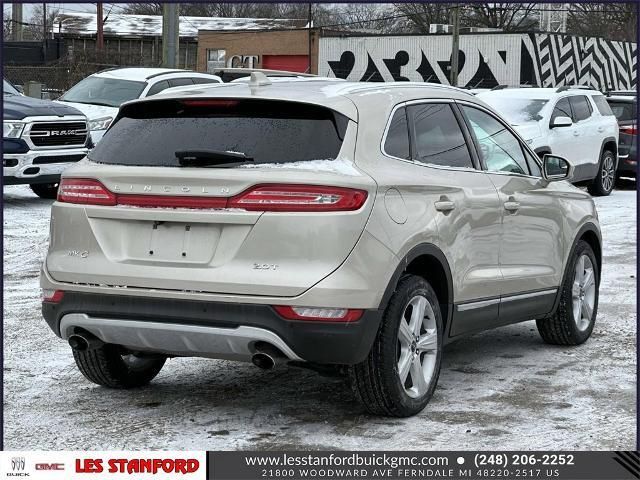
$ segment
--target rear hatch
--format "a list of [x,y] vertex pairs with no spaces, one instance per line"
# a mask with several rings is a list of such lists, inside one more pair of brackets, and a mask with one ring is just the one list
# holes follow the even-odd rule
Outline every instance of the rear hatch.
[[357,124],[346,116],[322,106],[296,102],[246,99],[160,100],[126,105],[103,139],[84,161],[65,171],[58,200],[52,208],[51,242],[46,267],[51,277],[60,282],[247,295],[297,296],[334,271],[347,257],[361,235],[372,207],[376,183],[352,164]]

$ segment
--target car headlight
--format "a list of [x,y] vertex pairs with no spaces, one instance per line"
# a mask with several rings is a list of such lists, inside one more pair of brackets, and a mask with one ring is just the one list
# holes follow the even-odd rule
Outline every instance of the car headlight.
[[19,122],[3,121],[3,138],[19,138],[24,128],[24,122]]
[[89,120],[88,125],[90,130],[106,130],[109,126],[111,123],[113,119],[112,117],[103,117],[93,120]]

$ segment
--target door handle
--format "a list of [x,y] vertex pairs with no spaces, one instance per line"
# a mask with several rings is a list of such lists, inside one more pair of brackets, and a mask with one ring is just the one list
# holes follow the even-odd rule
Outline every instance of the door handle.
[[516,201],[512,200],[511,200],[504,202],[504,207],[507,211],[514,212],[518,211],[520,207],[520,203]]
[[440,199],[442,200],[437,201],[434,203],[435,207],[436,210],[445,213],[447,213],[455,209],[455,203],[449,200],[445,199]]

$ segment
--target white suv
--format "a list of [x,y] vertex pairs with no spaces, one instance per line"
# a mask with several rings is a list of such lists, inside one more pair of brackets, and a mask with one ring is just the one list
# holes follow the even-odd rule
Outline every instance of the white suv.
[[541,158],[544,154],[551,153],[567,158],[575,167],[572,183],[588,183],[589,192],[593,195],[609,195],[614,186],[618,154],[618,129],[617,124],[604,96],[598,91],[576,87],[565,86],[558,88],[501,88],[476,95],[491,106],[507,119]]
[[115,117],[121,104],[127,101],[153,96],[169,88],[190,85],[217,83],[223,83],[219,76],[185,70],[158,68],[115,68],[102,71],[89,76],[75,85],[56,101],[73,106],[87,116],[92,139],[95,144],[100,140]]

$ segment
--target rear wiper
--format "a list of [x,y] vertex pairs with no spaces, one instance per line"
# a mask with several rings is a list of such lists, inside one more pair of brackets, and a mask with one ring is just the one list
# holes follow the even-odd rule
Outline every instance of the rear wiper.
[[248,163],[252,163],[254,159],[240,152],[236,152],[213,150],[186,150],[184,151],[176,151],[175,155],[178,159],[180,165],[186,167],[199,167],[210,166],[231,167]]

